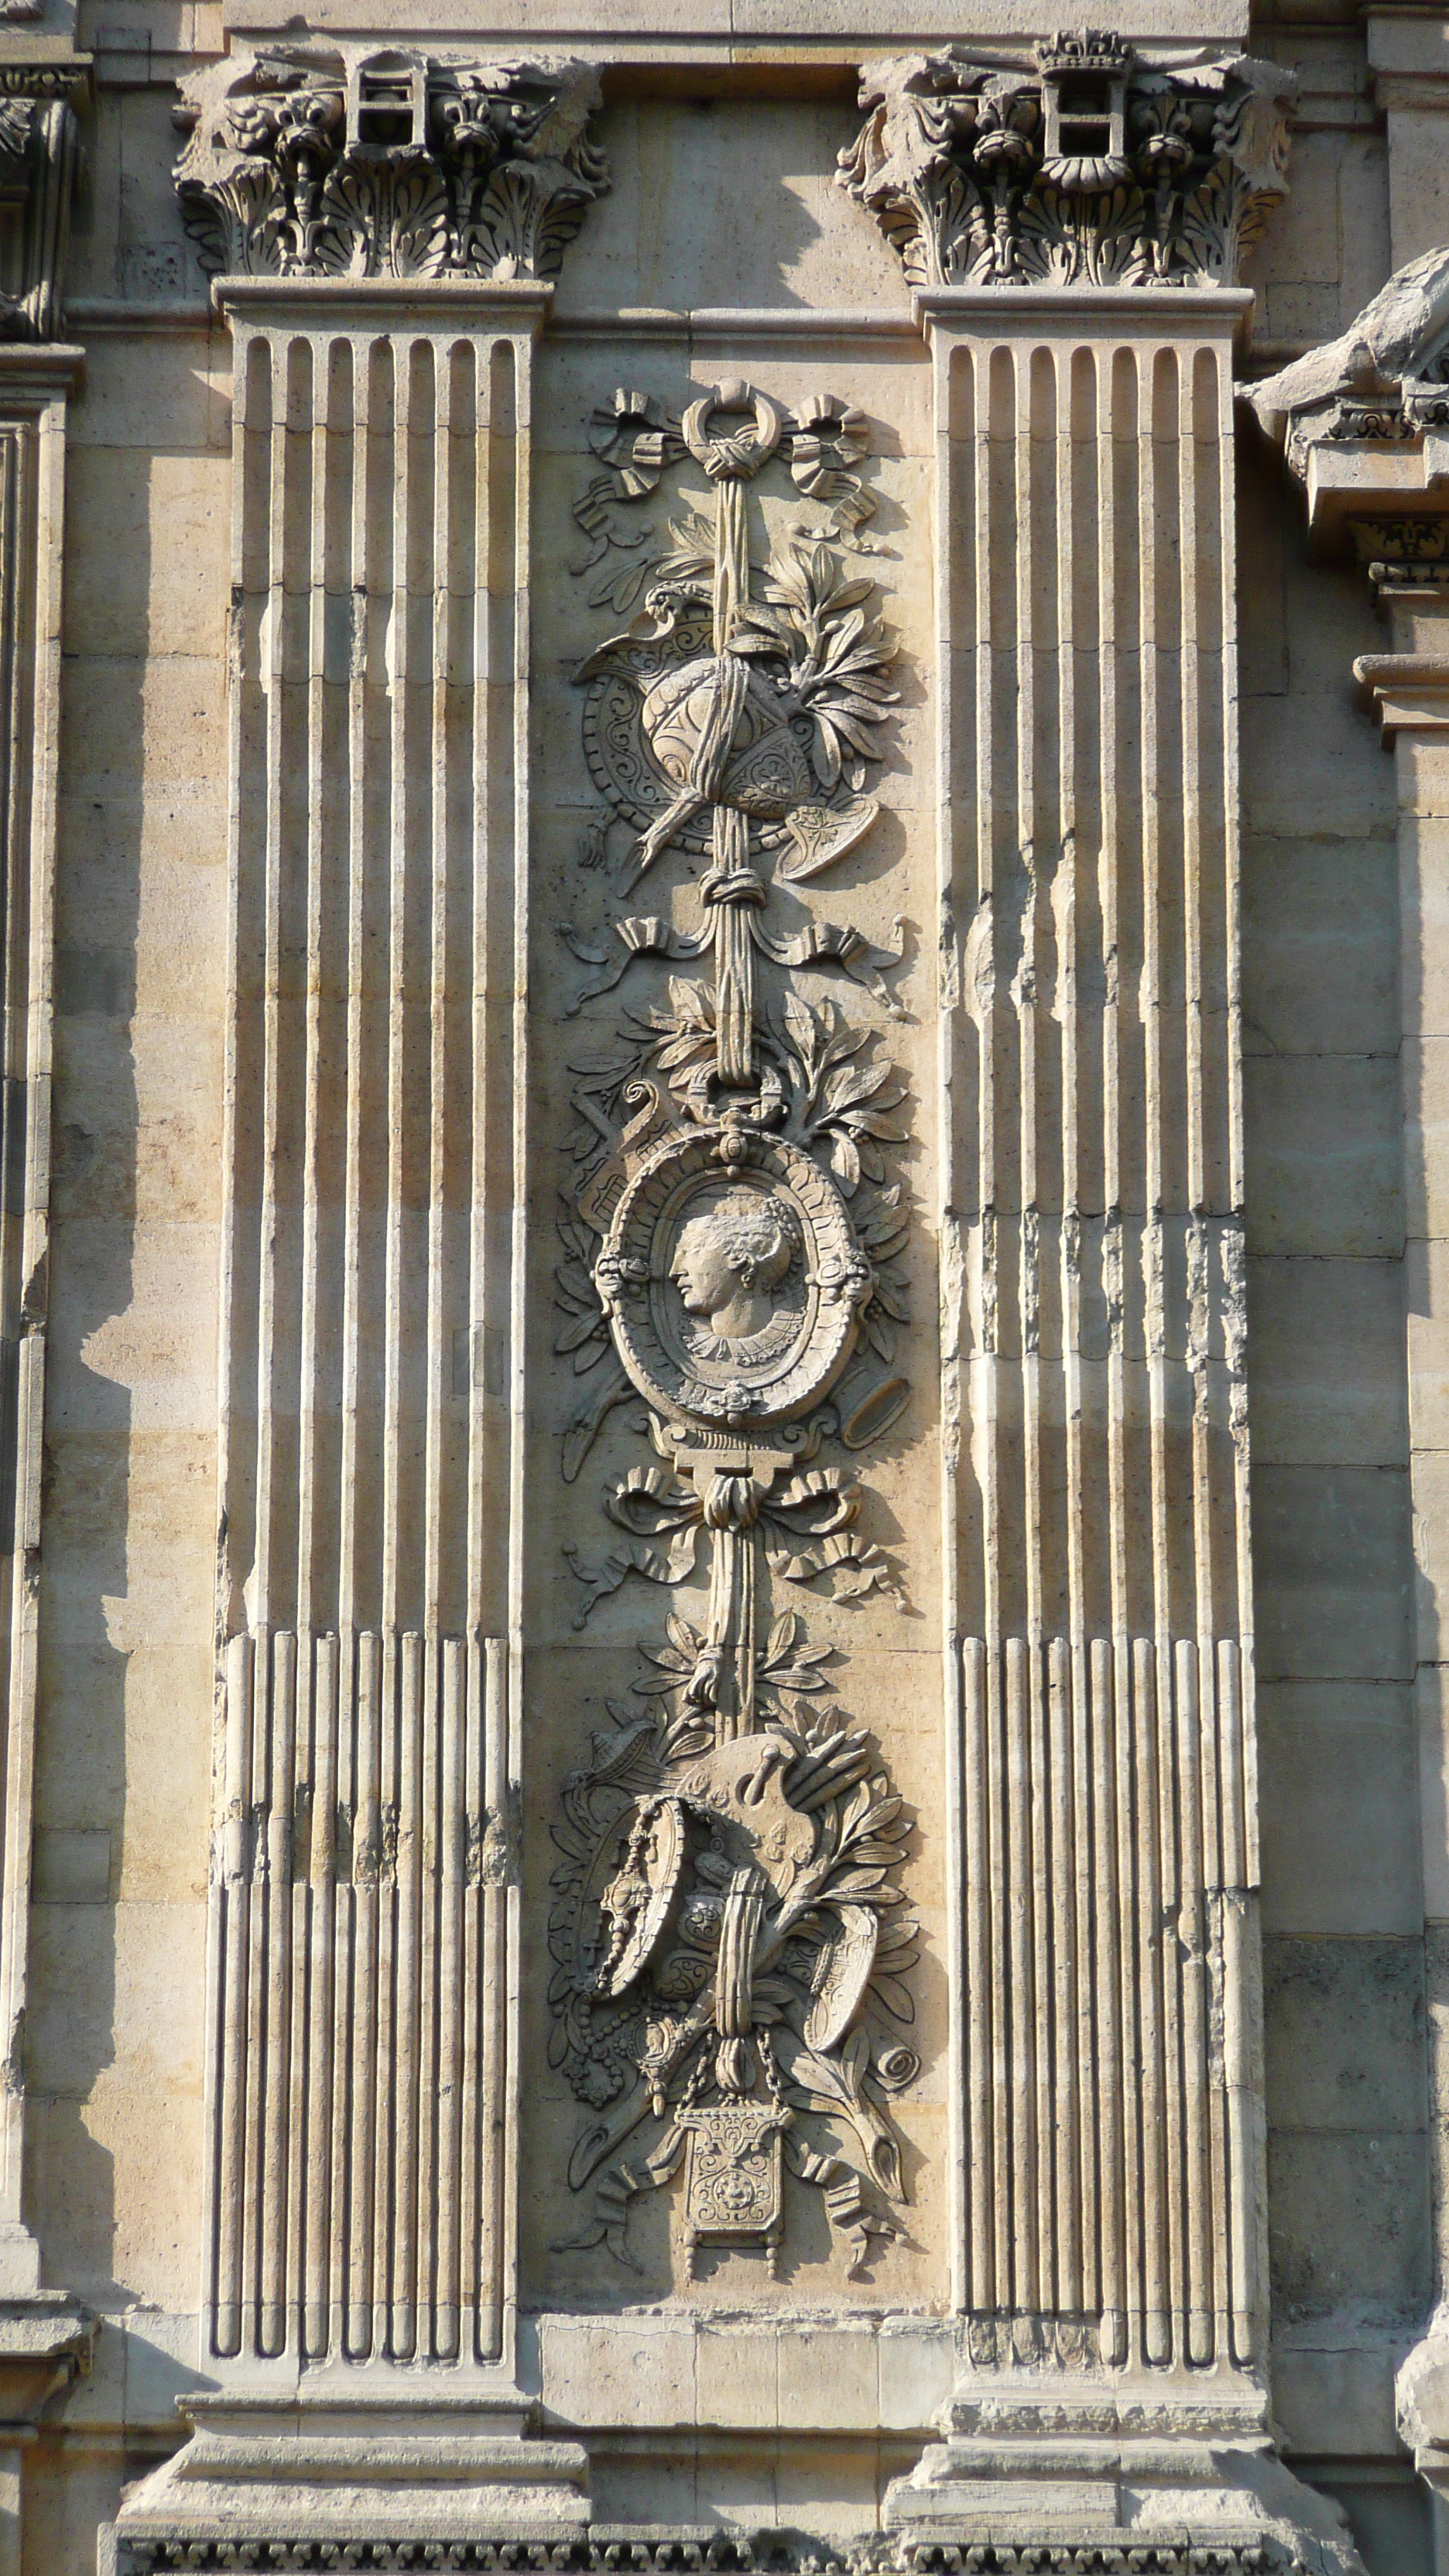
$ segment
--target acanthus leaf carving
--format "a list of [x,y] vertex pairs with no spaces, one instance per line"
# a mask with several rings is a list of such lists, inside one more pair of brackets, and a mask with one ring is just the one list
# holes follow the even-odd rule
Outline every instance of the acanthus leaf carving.
[[1241,257],[1286,192],[1286,107],[1293,75],[1248,57],[1170,70],[1153,66],[1113,34],[1088,28],[1037,47],[1033,63],[1010,68],[960,47],[873,64],[863,76],[860,100],[867,121],[841,157],[837,181],[872,214],[915,285],[1210,286],[1233,284]]
[[[734,379],[673,414],[651,395],[622,389],[589,425],[598,472],[576,505],[594,607],[638,612],[582,662],[585,749],[596,786],[634,837],[615,869],[621,894],[673,855],[698,868],[699,918],[613,916],[603,942],[562,934],[595,974],[574,1007],[612,989],[636,963],[711,961],[708,981],[671,977],[663,1001],[627,1012],[601,1062],[574,1064],[575,1178],[562,1212],[557,1352],[590,1387],[564,1434],[562,1468],[572,1482],[610,1413],[633,1396],[654,1454],[606,1483],[607,1553],[568,1552],[585,1592],[576,1625],[634,1576],[676,1592],[708,1574],[703,1620],[671,1612],[663,1645],[644,1647],[646,1716],[624,1711],[564,1794],[553,1940],[554,2060],[597,2120],[575,2145],[569,2180],[593,2199],[580,2247],[602,2244],[626,2264],[629,2205],[683,2170],[686,2249],[779,2251],[788,2177],[819,2190],[856,2274],[901,2229],[902,2159],[887,2103],[918,2071],[914,2055],[886,2026],[910,2018],[914,1927],[895,1879],[910,1827],[866,1737],[823,1701],[827,1659],[777,1592],[902,1599],[895,1571],[861,1522],[866,1498],[854,1472],[820,1455],[831,1439],[859,1453],[896,1421],[910,1390],[893,1368],[908,1221],[893,1161],[906,1095],[866,1029],[794,989],[798,969],[841,968],[898,1017],[887,977],[902,954],[808,911],[812,883],[862,843],[878,814],[867,788],[895,705],[891,642],[841,551],[865,552],[864,417],[825,395],[791,411]],[[825,518],[776,535],[762,564],[751,555],[747,488],[773,464]],[[692,461],[713,503],[676,511],[660,536],[630,514]],[[608,859],[608,821],[586,834],[582,866]],[[783,930],[770,923],[780,887],[807,916]]]
[[493,281],[553,278],[589,204],[609,186],[607,163],[588,138],[588,122],[600,96],[597,71],[582,62],[556,58],[470,66],[407,49],[382,53],[299,44],[216,65],[184,84],[176,118],[189,137],[175,170],[183,217],[208,273],[334,277],[454,277]]
[[72,208],[82,158],[74,103],[85,87],[86,73],[81,65],[12,63],[0,67],[0,342],[45,342],[59,338],[65,326],[61,296]]

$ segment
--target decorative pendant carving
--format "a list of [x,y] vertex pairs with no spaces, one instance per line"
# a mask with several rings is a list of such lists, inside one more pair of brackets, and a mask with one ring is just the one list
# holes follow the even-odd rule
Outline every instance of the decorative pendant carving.
[[[599,2118],[575,2146],[569,2180],[595,2194],[584,2246],[605,2242],[623,2261],[629,2201],[687,2168],[684,2218],[691,2266],[700,2247],[779,2249],[784,2170],[820,2188],[858,2268],[899,2226],[885,2204],[903,2197],[899,2147],[885,2104],[918,2067],[880,2018],[909,2020],[914,1928],[893,1878],[909,1828],[868,1743],[824,1699],[829,1649],[808,1646],[794,1611],[767,1616],[764,1583],[830,1582],[838,1598],[896,1589],[886,1558],[856,1527],[863,1498],[845,1469],[814,1463],[825,1441],[878,1439],[906,1401],[906,1382],[891,1375],[906,1219],[884,1161],[904,1094],[832,1002],[811,1007],[791,988],[790,968],[841,966],[893,1006],[883,976],[897,957],[828,922],[779,937],[768,928],[772,881],[807,882],[860,841],[878,810],[864,790],[892,704],[889,646],[866,605],[874,584],[845,577],[826,535],[861,547],[864,421],[831,401],[794,416],[736,380],[672,418],[650,397],[622,393],[592,424],[602,465],[575,514],[593,542],[594,604],[644,609],[582,664],[589,765],[613,812],[585,843],[586,864],[603,857],[613,817],[634,832],[620,871],[625,891],[672,849],[707,859],[701,926],[680,932],[667,917],[615,920],[613,961],[568,937],[597,973],[580,1002],[616,985],[636,959],[713,956],[712,983],[670,982],[667,1006],[630,1015],[607,1062],[577,1071],[578,1176],[563,1226],[561,1352],[604,1375],[565,1435],[563,1472],[573,1479],[610,1407],[637,1392],[658,1463],[631,1468],[603,1497],[621,1541],[596,1568],[571,1559],[587,1590],[580,1618],[631,1575],[678,1586],[708,1557],[705,1625],[675,1614],[641,1684],[645,1714],[624,1711],[565,1793],[553,1945],[554,2060]],[[751,564],[746,487],[776,459],[830,519]],[[689,513],[653,555],[616,515],[689,456],[715,486],[713,521]],[[821,2113],[856,2141],[858,2164],[809,2131]],[[774,1008],[756,991],[759,960],[786,972]],[[621,2151],[647,2125],[654,2141],[632,2157]]]
[[183,217],[207,272],[335,277],[457,277],[488,281],[553,278],[589,204],[609,187],[607,163],[587,139],[588,118],[600,100],[598,74],[591,65],[560,59],[458,66],[407,48],[382,52],[301,44],[273,48],[241,65],[231,56],[184,83],[176,120],[190,137],[175,170]]
[[872,213],[916,286],[995,284],[1021,285],[1210,286],[1234,283],[1240,257],[1286,192],[1287,130],[1284,108],[1294,77],[1277,66],[1245,57],[1170,71],[1150,65],[1116,35],[1088,28],[1077,35],[1059,34],[1018,71],[960,48],[874,63],[863,77],[859,101],[868,118],[854,144],[841,154],[838,182]]

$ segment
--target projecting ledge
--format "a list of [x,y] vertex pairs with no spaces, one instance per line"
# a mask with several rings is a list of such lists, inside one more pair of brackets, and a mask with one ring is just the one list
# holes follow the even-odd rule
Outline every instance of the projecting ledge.
[[[1364,2576],[1339,2506],[1302,2485],[1279,2461],[1268,2434],[1227,2420],[1239,2409],[1188,2404],[1176,2431],[1161,2403],[1140,2409],[1125,2400],[1084,2409],[1081,2423],[1062,2422],[1072,2410],[1050,2400],[1034,2409],[1019,2398],[973,2432],[954,2432],[925,2452],[913,2473],[886,2490],[885,2523],[920,2566],[932,2550],[977,2545],[1080,2548],[1095,2566],[1098,2551],[1142,2552],[1145,2565],[1180,2550],[1184,2564],[1312,2570],[1314,2576]],[[951,2415],[996,2410],[951,2408]]]
[[1237,342],[1246,340],[1256,299],[1251,290],[1227,287],[1147,287],[933,286],[912,290],[912,307],[921,329],[995,341],[1008,337],[1075,342],[1107,337],[1146,338],[1161,342],[1222,338],[1229,331]]
[[[13,2442],[16,2427],[33,2425],[47,2401],[72,2380],[89,2374],[98,2321],[79,2302],[62,2291],[38,2289],[27,2291],[10,2288],[0,2297],[0,2441]],[[3,2234],[19,2237],[22,2231],[7,2230]]]
[[553,284],[526,279],[480,280],[458,277],[375,277],[330,279],[312,276],[222,275],[213,279],[212,306],[229,323],[235,316],[255,325],[291,323],[303,328],[443,330],[450,328],[536,335],[553,305]]
[[1398,733],[1433,734],[1449,733],[1449,655],[1405,653],[1359,656],[1353,664],[1354,676],[1381,723],[1386,744]]
[[589,2521],[588,2456],[578,2443],[529,2437],[530,2400],[504,2383],[449,2386],[446,2371],[402,2367],[333,2370],[188,2397],[180,2408],[192,2437],[176,2455],[126,2496],[116,2527],[116,2565],[125,2570],[131,2545],[144,2554],[163,2544],[455,2544],[481,2539],[553,2545],[579,2537]]

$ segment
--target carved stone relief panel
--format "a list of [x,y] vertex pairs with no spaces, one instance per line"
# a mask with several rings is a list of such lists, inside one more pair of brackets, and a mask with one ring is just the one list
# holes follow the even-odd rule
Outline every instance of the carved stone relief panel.
[[[880,911],[903,893],[899,820],[882,809],[914,680],[896,631],[902,510],[877,510],[880,430],[848,399],[722,371],[684,400],[627,388],[593,401],[569,497],[583,543],[541,613],[560,641],[555,719],[579,745],[553,839],[559,909],[534,961],[535,993],[555,996],[560,1201],[549,1431],[530,1472],[555,1493],[563,1564],[536,1574],[556,1639],[600,1636],[600,1653],[560,1660],[539,1694],[563,1792],[546,1821],[555,1843],[546,2044],[567,2152],[535,2258],[577,2303],[637,2296],[640,2275],[733,2298],[824,2260],[841,2284],[895,2262],[921,2291],[906,2107],[921,2071],[915,1820],[895,1774],[898,1736],[913,1766],[939,1729],[939,1670],[916,1635],[918,1567],[872,1470],[898,1493],[918,1409],[908,1367],[918,1114],[908,923]],[[914,1723],[896,1727],[883,1624],[905,1629],[929,1676]],[[861,1690],[846,1664],[851,1608],[875,1627]],[[585,1675],[585,1712],[553,1697],[568,1670]],[[639,1579],[674,1596],[652,1611]]]

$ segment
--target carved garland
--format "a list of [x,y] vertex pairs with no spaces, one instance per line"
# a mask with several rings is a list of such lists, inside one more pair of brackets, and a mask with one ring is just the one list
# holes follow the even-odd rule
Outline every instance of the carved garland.
[[[615,824],[629,827],[619,880],[627,891],[672,850],[704,860],[697,927],[660,916],[615,918],[609,954],[564,933],[593,972],[574,1006],[618,984],[638,960],[710,959],[708,980],[670,979],[667,1002],[627,1016],[605,1061],[576,1069],[576,1178],[563,1215],[559,1349],[592,1384],[564,1438],[563,1472],[572,1481],[611,1407],[639,1395],[654,1456],[607,1487],[603,1507],[620,1536],[599,1566],[570,1559],[586,1590],[580,1618],[631,1575],[677,1586],[706,1554],[710,1590],[702,1627],[675,1613],[645,1660],[641,1711],[622,1710],[564,1794],[552,1934],[553,2061],[596,2116],[573,2150],[570,2182],[594,2193],[582,2246],[604,2243],[624,2262],[629,2202],[687,2167],[688,2246],[779,2248],[784,2169],[820,2189],[859,2271],[905,2193],[889,2104],[919,2065],[887,2025],[910,2020],[914,1928],[895,1880],[909,1826],[868,1741],[828,1701],[825,1663],[791,1609],[766,1618],[763,1583],[830,1582],[838,1598],[896,1589],[885,1557],[857,1528],[862,1497],[845,1468],[814,1463],[830,1439],[858,1449],[884,1433],[908,1397],[892,1367],[907,1217],[886,1165],[904,1093],[833,1002],[810,1006],[792,987],[792,969],[842,967],[895,1013],[884,976],[899,960],[849,927],[815,919],[787,934],[769,926],[775,885],[804,886],[857,846],[878,812],[865,789],[893,703],[890,645],[869,605],[874,582],[842,570],[839,545],[865,552],[864,418],[828,399],[793,414],[733,379],[674,417],[648,396],[622,392],[590,425],[600,471],[577,503],[596,607],[643,608],[583,662],[585,751],[607,808],[584,841],[583,864],[604,864]],[[748,488],[775,465],[827,515],[751,559]],[[628,513],[686,458],[714,486],[711,514],[685,510],[658,544]],[[773,1007],[756,988],[762,959],[780,975]]]

